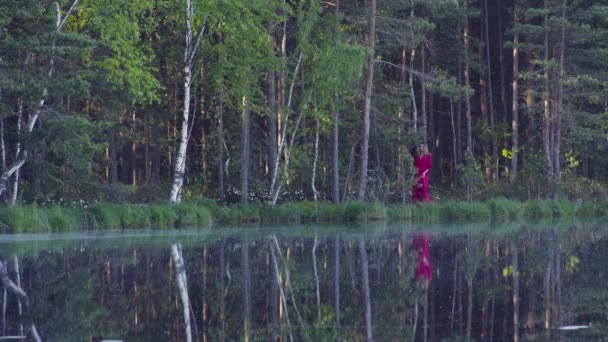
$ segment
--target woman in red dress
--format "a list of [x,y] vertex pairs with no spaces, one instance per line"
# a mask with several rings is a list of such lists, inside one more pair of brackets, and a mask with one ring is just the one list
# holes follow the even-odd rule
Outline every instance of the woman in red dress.
[[427,147],[423,142],[419,146],[418,153],[414,160],[414,164],[417,170],[417,181],[412,187],[412,202],[426,202],[428,203],[433,202],[429,193],[429,173],[432,167],[432,156],[428,151]]

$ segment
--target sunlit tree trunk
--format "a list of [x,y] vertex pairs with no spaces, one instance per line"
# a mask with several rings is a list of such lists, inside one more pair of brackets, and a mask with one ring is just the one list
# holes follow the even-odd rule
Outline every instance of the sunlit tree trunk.
[[[502,120],[503,124],[508,125],[508,109],[506,91],[507,83],[505,76],[504,48],[504,41],[503,36],[505,32],[502,23],[502,0],[498,0],[496,5],[497,9],[498,40],[499,60],[500,91],[502,114]],[[503,139],[504,148],[508,148],[508,142],[506,138]]]
[[241,147],[240,170],[241,184],[240,203],[245,205],[248,201],[249,185],[249,171],[250,149],[250,111],[249,102],[246,96],[243,96],[242,101],[241,131]]
[[512,139],[511,174],[510,182],[515,182],[517,178],[519,147],[519,133],[518,128],[519,124],[518,115],[518,104],[519,98],[518,81],[519,75],[518,71],[519,61],[518,55],[519,47],[519,10],[517,4],[517,0],[514,0],[513,11],[514,12],[513,17],[514,32],[513,41],[513,59],[512,90]]
[[[567,1],[563,0],[562,3],[560,42],[558,49],[559,53],[559,67],[557,97],[557,107],[555,113],[555,125],[553,163],[554,176],[556,180],[559,180],[561,176],[560,161],[561,135],[561,126],[564,114],[563,103],[564,98],[563,87],[564,79],[565,75],[564,70],[565,44],[565,30],[567,18],[566,17],[566,7]],[[557,197],[558,193],[554,193],[554,197]]]
[[371,100],[372,96],[374,70],[375,50],[375,30],[376,8],[376,0],[371,0],[368,20],[369,24],[368,41],[369,52],[368,53],[367,74],[366,83],[365,100],[363,118],[363,126],[361,156],[360,179],[357,199],[362,202],[365,198],[367,179],[369,141],[370,121]]
[[[464,84],[467,88],[470,87],[469,66],[469,24],[468,14],[466,14],[465,19],[463,35],[464,51]],[[472,132],[471,123],[471,111],[470,96],[466,95],[465,98],[465,111],[466,125],[467,143],[466,150],[473,152]],[[468,11],[468,0],[464,0],[464,6],[465,12]]]
[[493,134],[492,143],[492,161],[494,168],[492,175],[493,180],[497,180],[498,170],[498,158],[497,143],[495,125],[494,100],[493,95],[492,73],[491,54],[491,47],[490,45],[491,41],[489,31],[489,21],[488,0],[484,0],[484,12],[486,56],[487,76],[489,117],[490,129]]
[[544,40],[543,71],[543,92],[542,96],[543,106],[543,147],[547,172],[547,180],[552,183],[553,177],[552,146],[551,142],[552,130],[550,109],[550,105],[549,98],[550,100],[549,75],[549,68],[548,64],[549,58],[549,53],[548,6],[547,0],[544,0],[544,8],[545,12],[543,22],[545,27]]

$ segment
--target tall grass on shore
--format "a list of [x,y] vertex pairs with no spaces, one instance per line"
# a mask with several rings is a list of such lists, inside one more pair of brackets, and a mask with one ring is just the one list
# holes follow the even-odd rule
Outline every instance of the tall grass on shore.
[[70,206],[43,206],[31,205],[8,207],[0,207],[0,233],[64,232],[78,230],[105,229],[136,229],[159,228],[159,229],[189,227],[199,227],[206,228],[211,227],[213,222],[211,214],[207,207],[193,203],[185,203],[174,205],[165,204],[151,205],[144,205],[101,203],[90,207]]
[[377,202],[368,203],[352,201],[339,205],[325,202],[288,202],[273,207],[263,204],[251,204],[227,207],[218,205],[215,201],[206,199],[178,204],[160,204],[144,205],[109,203],[101,203],[89,207],[81,206],[46,206],[28,205],[9,207],[0,207],[0,233],[64,232],[77,230],[106,229],[169,229],[187,227],[209,228],[213,225],[234,225],[330,223],[366,223],[379,221],[419,223],[472,222],[486,221],[507,222],[528,219],[532,220],[577,217],[586,219],[604,217],[608,214],[608,201],[577,203],[562,199],[551,201],[534,200],[522,202],[501,198],[495,198],[484,202],[469,202],[448,201],[429,204],[413,204],[387,205]]

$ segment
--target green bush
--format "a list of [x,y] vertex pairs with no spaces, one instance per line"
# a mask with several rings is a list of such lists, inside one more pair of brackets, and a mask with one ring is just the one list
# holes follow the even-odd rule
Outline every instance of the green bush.
[[553,206],[551,202],[542,200],[531,200],[527,201],[523,204],[523,208],[524,216],[527,218],[539,219],[540,218],[549,218],[553,217]]
[[522,218],[523,214],[523,210],[521,202],[508,199],[501,197],[491,199],[486,202],[490,210],[493,219],[499,221],[516,220]]
[[212,223],[211,215],[209,211],[206,207],[198,205],[194,203],[182,203],[175,205],[172,207],[175,213],[176,220],[175,225],[177,227],[191,227],[206,228],[211,227]]
[[53,232],[65,232],[73,230],[73,224],[70,218],[70,213],[65,211],[63,208],[57,206],[49,208],[45,210],[48,216],[48,221]]

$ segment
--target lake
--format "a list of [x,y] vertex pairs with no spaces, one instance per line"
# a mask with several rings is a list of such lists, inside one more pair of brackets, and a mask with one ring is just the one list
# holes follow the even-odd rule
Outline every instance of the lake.
[[[219,228],[204,230],[87,232],[71,234],[0,235],[0,259],[4,261],[10,278],[28,294],[29,306],[20,310],[18,297],[9,291],[5,296],[2,323],[2,336],[25,336],[32,322],[43,341],[186,341],[184,302],[190,303],[189,318],[192,339],[196,341],[336,341],[362,341],[370,338],[376,341],[461,341],[470,338],[476,341],[525,341],[529,340],[600,341],[608,337],[608,223],[553,222],[549,223],[487,223],[413,226],[383,224],[356,226],[315,225],[308,226]],[[178,282],[184,275],[187,282],[187,300]],[[184,267],[175,267],[179,257],[183,257]]]

